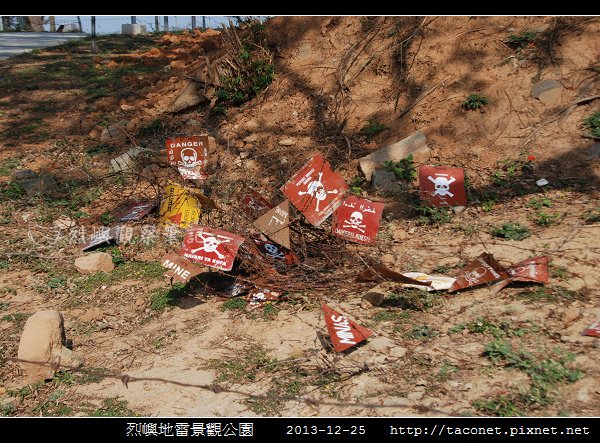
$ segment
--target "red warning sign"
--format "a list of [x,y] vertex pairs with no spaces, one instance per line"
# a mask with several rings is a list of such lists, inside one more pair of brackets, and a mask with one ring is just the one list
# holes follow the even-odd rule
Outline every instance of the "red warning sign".
[[328,163],[319,152],[312,157],[292,178],[291,177],[281,189],[283,193],[304,215],[311,224],[318,226],[325,220],[341,205],[344,194],[348,188],[343,178],[332,170]]
[[323,303],[322,308],[324,312],[327,327],[335,352],[341,352],[352,347],[371,336],[372,332],[368,329],[359,325]]
[[178,137],[166,140],[166,145],[168,160],[169,164],[177,167],[181,175],[184,179],[207,179],[206,167],[208,154],[208,136],[204,135],[202,136]]
[[284,261],[286,264],[291,265],[299,262],[299,259],[297,255],[283,247],[274,243],[252,238],[253,243],[254,243],[260,252],[261,252],[268,258],[279,261]]
[[530,258],[515,264],[506,269],[506,270],[510,276],[511,281],[531,282],[544,283],[548,283],[548,258],[544,256],[540,256],[538,257]]
[[466,198],[464,182],[464,171],[462,168],[426,165],[419,166],[419,190],[421,203],[426,206],[466,206],[467,201]]
[[239,247],[244,241],[243,237],[222,230],[204,227],[196,225],[188,229],[183,240],[182,256],[196,262],[225,271],[231,270]]
[[257,192],[252,190],[247,192],[239,199],[241,206],[245,213],[255,219],[259,217],[264,214],[267,210],[271,209],[275,207]]
[[384,206],[384,204],[375,202],[355,196],[349,196],[334,213],[333,217],[332,232],[336,236],[359,243],[366,244],[375,243]]
[[583,335],[591,336],[600,337],[600,321],[596,321],[589,326],[583,331]]
[[464,268],[460,272],[456,277],[456,280],[448,292],[453,292],[462,289],[481,285],[494,282],[500,280],[507,279],[509,276],[503,267],[495,260],[491,254],[483,253]]

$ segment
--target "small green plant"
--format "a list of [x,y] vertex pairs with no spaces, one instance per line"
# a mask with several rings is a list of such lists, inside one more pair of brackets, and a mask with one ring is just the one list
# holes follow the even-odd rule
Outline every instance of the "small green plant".
[[406,335],[407,338],[414,340],[425,340],[433,338],[437,336],[438,332],[429,326],[425,325],[417,325],[412,328]]
[[110,145],[102,144],[98,144],[86,149],[86,155],[91,156],[93,156],[105,154],[111,154],[115,152],[116,148]]
[[451,375],[459,371],[459,367],[456,366],[447,362],[448,361],[444,361],[441,366],[438,373],[438,379],[441,381],[445,381],[449,379]]
[[381,124],[372,119],[370,119],[363,127],[360,132],[364,136],[367,143],[370,143],[376,135],[385,130],[388,130],[389,128],[383,124]]
[[104,399],[101,407],[93,411],[89,416],[96,417],[118,417],[135,416],[136,414],[128,408],[126,400],[119,400],[117,396],[114,398],[110,398]]
[[542,207],[550,207],[552,206],[552,202],[549,198],[545,197],[538,198],[534,197],[528,201],[527,205],[532,208],[538,210],[542,209]]
[[362,196],[362,184],[363,186],[365,180],[363,177],[359,176],[355,176],[352,180],[349,185],[349,192],[357,196]]
[[150,305],[151,309],[159,311],[164,309],[165,307],[174,305],[181,296],[185,295],[186,291],[185,289],[185,285],[180,283],[175,283],[172,287],[168,288],[160,288],[154,291],[151,296],[150,301]]
[[491,415],[501,417],[524,416],[524,412],[517,407],[514,402],[514,399],[505,395],[500,395],[488,400],[475,400],[472,404],[475,409],[484,413],[487,415]]
[[231,310],[245,310],[247,303],[245,299],[239,297],[235,297],[225,301],[222,305],[221,308],[222,311]]
[[269,351],[261,346],[255,345],[251,345],[249,348],[245,349],[241,355],[232,359],[215,359],[208,362],[207,368],[215,370],[217,374],[217,382],[237,383],[247,381],[254,381],[260,371],[271,372],[277,368],[279,363],[277,359],[269,357]]
[[8,176],[21,164],[21,160],[14,158],[8,158],[0,162],[0,177]]
[[58,277],[53,277],[48,280],[47,285],[50,288],[54,289],[59,288],[67,284],[67,277],[65,276],[56,276]]
[[600,137],[600,112],[596,112],[591,116],[585,119],[584,122],[584,126],[590,129],[591,131],[591,135],[594,137]]
[[484,211],[485,212],[491,212],[497,200],[495,198],[491,198],[482,201],[482,208]]
[[410,182],[416,178],[417,172],[413,162],[413,155],[411,154],[405,158],[404,158],[397,162],[389,161],[384,162],[385,167],[389,170],[393,172],[398,180]]
[[8,417],[13,415],[16,411],[16,407],[14,403],[15,402],[10,402],[0,405],[0,416],[4,417]]
[[4,315],[1,319],[1,320],[6,321],[13,321],[17,322],[26,320],[31,314],[15,313],[14,314],[10,314]]
[[468,95],[462,106],[466,109],[469,110],[482,109],[484,105],[489,104],[489,99],[485,95],[478,93],[472,93]]
[[600,222],[600,206],[595,207],[597,208],[592,208],[587,210],[584,212],[582,217],[585,223],[587,224],[591,224]]
[[491,235],[496,237],[519,241],[531,236],[530,230],[526,227],[517,223],[504,223],[499,227],[494,227],[491,232]]
[[531,43],[535,41],[537,34],[536,32],[523,32],[519,34],[510,34],[506,42],[511,48],[520,51],[524,48]]
[[1,195],[10,199],[18,200],[25,195],[25,191],[23,187],[20,183],[16,182],[11,182],[7,184],[0,184],[0,195]]
[[496,338],[505,337],[521,337],[526,334],[530,330],[519,327],[513,327],[510,321],[502,321],[498,323],[495,323],[484,317],[479,317],[467,323],[456,325],[449,330],[449,333],[459,333],[466,329],[471,333],[478,334],[489,334]]
[[549,214],[542,211],[538,211],[533,219],[534,223],[538,225],[539,226],[546,227],[556,223],[556,222],[560,216],[559,214]]
[[443,207],[438,207],[420,206],[416,208],[420,214],[418,218],[418,223],[424,225],[439,225],[449,223],[452,219],[451,213],[451,209]]
[[99,219],[101,223],[105,226],[108,226],[113,223],[116,222],[116,218],[108,212],[104,212],[104,213],[100,215]]

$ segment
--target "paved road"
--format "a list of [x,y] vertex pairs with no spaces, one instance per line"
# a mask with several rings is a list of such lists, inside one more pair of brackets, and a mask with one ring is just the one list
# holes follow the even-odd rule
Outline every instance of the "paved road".
[[70,40],[83,38],[88,34],[72,33],[43,33],[21,32],[0,32],[0,59],[5,59],[15,55],[19,54],[39,48],[43,48],[62,44]]

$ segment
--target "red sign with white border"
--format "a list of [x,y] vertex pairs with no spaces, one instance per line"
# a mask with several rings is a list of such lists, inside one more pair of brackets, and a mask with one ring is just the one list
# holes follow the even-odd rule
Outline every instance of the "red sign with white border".
[[377,234],[384,207],[384,203],[378,203],[355,196],[349,196],[334,213],[333,217],[332,232],[334,235],[351,241],[363,244],[373,244],[376,240]]
[[208,136],[205,135],[201,136],[177,137],[166,140],[166,146],[169,165],[176,166],[181,175],[185,179],[199,179],[203,180],[208,178],[206,168],[208,153]]
[[239,200],[243,210],[248,215],[254,218],[257,218],[262,215],[268,210],[273,208],[274,206],[257,192],[253,190],[245,193]]
[[419,190],[421,203],[426,206],[466,206],[467,202],[466,198],[464,182],[464,171],[462,168],[441,166],[421,165],[419,168]]
[[322,308],[324,312],[327,327],[335,352],[341,352],[356,345],[371,336],[372,332],[368,329],[356,323],[323,303]]
[[268,258],[279,261],[284,261],[286,264],[291,265],[299,262],[299,259],[297,255],[280,245],[274,243],[252,238],[252,240],[260,252],[264,254]]
[[225,271],[231,270],[240,245],[244,242],[244,238],[238,235],[222,230],[204,227],[196,225],[191,227],[187,230],[183,241],[183,245],[181,255],[190,260],[204,265]]
[[342,204],[342,200],[348,187],[343,178],[332,170],[329,164],[320,153],[316,153],[292,178],[291,177],[281,189],[283,193],[304,215],[309,222],[315,226],[319,226],[326,219]]
[[591,336],[600,337],[600,321],[596,321],[589,326],[583,331],[583,335]]
[[499,280],[506,280],[509,276],[505,269],[497,262],[491,254],[487,253],[482,253],[481,255],[466,265],[456,277],[456,280],[448,292],[452,292],[463,289],[478,286],[495,282]]

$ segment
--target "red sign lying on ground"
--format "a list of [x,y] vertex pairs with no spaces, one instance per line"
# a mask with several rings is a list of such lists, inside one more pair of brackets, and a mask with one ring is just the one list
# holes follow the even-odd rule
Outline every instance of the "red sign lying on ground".
[[272,291],[268,289],[253,289],[246,297],[247,304],[245,308],[249,311],[262,307],[268,303],[279,300],[280,293]]
[[371,336],[372,332],[368,329],[359,325],[323,303],[322,308],[324,312],[327,327],[335,352],[341,352],[352,347]]
[[114,212],[114,217],[120,221],[124,222],[131,221],[135,221],[139,220],[151,212],[156,205],[156,200],[143,200],[141,201],[131,202],[121,206]]
[[600,321],[596,321],[589,326],[583,331],[583,335],[591,336],[600,337]]
[[300,260],[297,255],[283,247],[274,243],[268,242],[253,238],[252,240],[260,252],[266,255],[266,257],[272,259],[280,261],[284,261],[286,264],[291,265],[296,263]]
[[366,244],[375,243],[380,221],[383,212],[384,204],[375,202],[355,196],[349,196],[334,213],[333,217],[332,232],[336,236],[359,243]]
[[419,166],[419,192],[422,205],[430,206],[465,206],[467,202],[466,198],[464,182],[464,171],[462,168],[426,165]]
[[166,140],[166,146],[169,164],[177,167],[180,173],[184,179],[207,179],[206,167],[208,152],[208,135],[201,136],[179,137]]
[[161,260],[161,265],[167,269],[164,275],[172,278],[178,282],[185,284],[193,277],[201,273],[203,269],[184,258],[175,254],[166,254]]
[[198,263],[225,271],[231,270],[239,247],[244,241],[243,237],[222,230],[204,227],[196,225],[187,230],[183,240],[182,256]]
[[342,177],[331,170],[329,163],[318,152],[280,189],[283,193],[304,215],[311,224],[318,226],[325,220],[341,205],[344,194],[348,188]]
[[495,260],[491,254],[483,253],[464,268],[460,272],[456,277],[456,280],[448,292],[453,292],[462,289],[481,285],[494,282],[500,280],[507,279],[509,276],[505,269]]
[[239,200],[242,208],[246,214],[254,218],[257,218],[264,214],[266,211],[273,208],[273,205],[269,202],[257,192],[252,190],[242,195],[242,196]]
[[544,256],[538,256],[540,257],[529,258],[513,265],[506,269],[507,273],[509,274],[509,278],[506,280],[497,284],[497,288],[495,292],[498,292],[511,283],[515,281],[520,282],[548,283],[548,258]]

